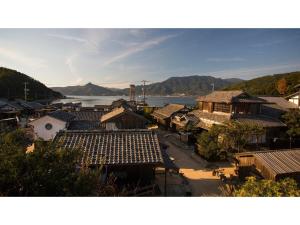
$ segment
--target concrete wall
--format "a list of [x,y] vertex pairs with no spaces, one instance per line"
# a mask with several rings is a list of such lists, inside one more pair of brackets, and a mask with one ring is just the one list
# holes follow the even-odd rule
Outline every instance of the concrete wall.
[[[42,139],[47,141],[53,139],[57,133],[61,130],[66,128],[66,122],[59,120],[49,116],[45,116],[43,117],[38,119],[30,123],[30,125],[32,125],[34,129],[35,138],[42,138]],[[50,130],[47,130],[45,126],[48,122],[49,123],[53,126],[52,127]]]

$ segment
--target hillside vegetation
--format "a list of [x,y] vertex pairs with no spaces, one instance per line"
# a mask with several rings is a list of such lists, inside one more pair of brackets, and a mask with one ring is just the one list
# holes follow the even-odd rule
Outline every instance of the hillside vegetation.
[[24,83],[27,82],[27,89],[29,89],[27,97],[28,100],[47,99],[52,99],[64,97],[58,92],[54,91],[46,86],[40,82],[26,75],[15,70],[7,69],[9,68],[0,67],[0,98],[16,99],[14,98],[24,99]]
[[[209,76],[200,76],[196,75],[192,76],[172,77],[167,79],[167,80],[146,85],[146,94],[155,96],[178,95],[200,95],[209,93],[212,89],[212,83],[215,89],[221,89],[233,83],[240,82],[240,79],[225,79],[217,78]],[[66,95],[82,95],[89,96],[93,95],[97,96],[114,95],[129,95],[129,88],[121,89],[111,89],[99,86],[94,84],[89,83],[82,86],[55,87],[51,89],[58,91]],[[136,94],[141,96],[142,92],[142,86],[137,84],[136,89]]]
[[[288,95],[293,93],[297,90],[296,85],[300,84],[300,71],[296,71],[298,72],[293,72],[280,74],[270,75],[257,78],[251,80],[245,81],[230,85],[227,87],[223,89],[225,90],[243,90],[253,95],[266,95],[277,96]],[[283,79],[286,81],[286,91],[282,94],[279,93],[277,86],[278,86],[278,82]]]

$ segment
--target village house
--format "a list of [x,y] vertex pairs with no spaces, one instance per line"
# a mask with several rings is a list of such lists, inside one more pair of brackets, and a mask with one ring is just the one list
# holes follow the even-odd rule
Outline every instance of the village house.
[[88,111],[90,110],[85,111],[81,110],[82,111],[77,111],[71,112],[69,113],[75,116],[75,117],[70,123],[68,127],[66,128],[69,130],[101,130],[105,129],[105,125],[101,123],[100,119],[104,113],[105,112],[99,111]]
[[294,87],[299,89],[298,90],[298,91],[286,97],[285,97],[288,101],[293,103],[297,105],[300,110],[300,84],[297,85]]
[[268,116],[279,119],[282,119],[282,115],[290,111],[299,109],[297,105],[289,101],[282,97],[269,97],[261,96],[263,97],[258,97],[265,100],[269,104],[262,104],[261,107],[261,113]]
[[162,125],[167,128],[170,128],[171,122],[172,117],[180,113],[187,113],[188,111],[185,105],[175,104],[169,104],[164,107],[160,108],[156,110],[152,113],[153,118],[157,121],[158,124]]
[[135,112],[137,109],[136,102],[134,101],[128,101],[124,99],[121,98],[121,99],[116,100],[112,102],[110,106],[110,110],[114,110],[113,109],[122,107],[128,109],[130,109]]
[[59,110],[50,113],[42,117],[28,123],[29,126],[32,126],[34,135],[34,139],[36,139],[40,138],[46,141],[48,141],[54,138],[57,133],[61,130],[67,129],[70,123],[75,117],[75,115]]
[[62,131],[58,133],[53,142],[59,143],[62,147],[70,149],[77,148],[83,150],[83,155],[80,164],[87,164],[91,167],[97,167],[104,166],[103,172],[105,176],[113,172],[118,179],[127,182],[135,182],[139,181],[140,184],[148,184],[152,182],[155,176],[155,168],[164,165],[164,162],[157,135],[153,131],[147,130],[124,130],[110,131],[105,130],[101,131]]
[[243,179],[248,176],[254,176],[272,180],[277,181],[284,178],[289,177],[295,179],[300,186],[300,152],[299,148],[294,150],[282,150],[257,152],[253,152],[237,153],[235,157],[237,161],[237,169],[239,177]]
[[131,108],[119,107],[121,108],[116,108],[112,110],[112,111],[105,114],[101,117],[101,124],[105,124],[105,128],[108,130],[125,129],[145,129],[149,121],[144,117],[132,111]]
[[261,114],[261,105],[269,103],[265,100],[257,97],[251,96],[245,92],[241,91],[215,91],[205,96],[202,96],[197,99],[198,103],[198,109],[189,113],[197,117],[199,121],[196,127],[206,130],[208,130],[214,125],[222,125],[227,122],[233,120],[248,124],[260,126],[264,128],[265,132],[259,140],[254,140],[264,144],[274,137],[278,137],[282,128],[285,127],[285,124],[275,118],[265,115]]

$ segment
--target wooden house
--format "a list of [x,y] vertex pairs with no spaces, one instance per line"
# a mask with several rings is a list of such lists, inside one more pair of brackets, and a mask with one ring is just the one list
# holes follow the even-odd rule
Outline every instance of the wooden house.
[[289,101],[282,97],[269,97],[261,96],[263,97],[258,97],[265,100],[266,100],[268,104],[262,104],[261,109],[261,113],[268,116],[279,119],[281,119],[282,115],[286,113],[287,112],[294,110],[299,110],[299,106]]
[[260,140],[259,139],[260,143],[265,143],[271,139],[271,138],[278,137],[280,132],[283,127],[286,127],[286,125],[276,118],[266,115],[262,114],[261,108],[262,104],[269,104],[266,100],[257,97],[251,96],[245,92],[241,91],[215,91],[205,96],[202,96],[197,99],[198,103],[198,109],[193,111],[190,113],[198,118],[198,122],[197,127],[203,129],[208,130],[214,125],[222,125],[226,122],[233,120],[243,123],[257,125],[263,127],[265,131]]
[[157,135],[153,131],[147,130],[124,130],[110,131],[105,130],[101,131],[62,131],[55,137],[54,142],[58,143],[65,148],[78,148],[84,150],[80,164],[87,164],[92,167],[104,166],[103,173],[106,175],[113,173],[120,180],[127,182],[139,181],[140,183],[147,184],[153,181],[155,174],[155,168],[164,165],[164,162]]
[[289,177],[295,179],[300,186],[300,152],[299,148],[294,150],[281,150],[271,151],[255,152],[251,152],[239,153],[235,155],[237,162],[237,167],[240,178],[244,178],[248,176],[254,175],[263,177],[264,179],[268,179],[277,181],[284,178]]
[[105,113],[102,111],[88,111],[90,110],[85,111],[81,110],[82,111],[77,111],[71,112],[69,113],[75,116],[75,117],[70,123],[68,127],[66,128],[69,130],[101,130],[105,129],[105,124],[102,124],[100,120],[102,116]]
[[169,104],[164,107],[160,108],[156,110],[152,113],[153,118],[157,121],[158,124],[162,125],[167,128],[170,128],[171,122],[172,117],[179,113],[186,113],[187,111],[185,105],[177,104]]
[[109,112],[105,114],[101,117],[101,122],[103,125],[104,123],[107,130],[126,129],[145,129],[149,121],[144,117],[134,112],[129,108],[119,107],[121,108],[116,108],[110,112]]

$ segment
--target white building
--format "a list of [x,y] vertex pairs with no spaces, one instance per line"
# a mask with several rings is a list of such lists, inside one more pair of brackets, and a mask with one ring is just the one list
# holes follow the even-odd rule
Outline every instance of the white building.
[[57,111],[50,113],[47,115],[33,121],[28,124],[32,126],[33,126],[35,140],[36,139],[40,138],[46,141],[53,139],[58,132],[67,128],[71,120],[72,121],[75,117],[75,116],[69,113],[62,111]]
[[288,101],[293,103],[296,104],[300,109],[300,100],[299,102],[300,95],[300,91],[297,92],[293,94],[288,96],[287,99]]
[[298,89],[298,91],[293,94],[290,95],[285,98],[288,100],[288,101],[293,103],[297,105],[300,110],[300,84],[296,85],[294,88]]

